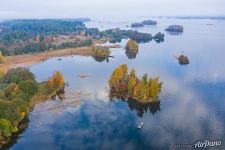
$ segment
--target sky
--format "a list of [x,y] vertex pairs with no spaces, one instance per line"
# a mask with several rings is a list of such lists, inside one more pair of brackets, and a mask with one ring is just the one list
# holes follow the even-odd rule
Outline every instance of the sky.
[[0,19],[10,19],[33,18],[76,18],[80,17],[99,18],[122,18],[140,16],[225,16],[225,0],[0,0]]

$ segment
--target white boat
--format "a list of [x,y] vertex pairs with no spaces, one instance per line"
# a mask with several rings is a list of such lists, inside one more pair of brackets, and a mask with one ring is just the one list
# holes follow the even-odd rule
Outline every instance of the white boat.
[[139,129],[143,126],[144,123],[139,123],[137,126],[138,130]]

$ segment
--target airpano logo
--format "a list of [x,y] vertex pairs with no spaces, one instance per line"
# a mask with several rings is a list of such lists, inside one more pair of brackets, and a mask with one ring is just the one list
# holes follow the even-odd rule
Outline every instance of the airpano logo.
[[218,147],[222,145],[222,141],[218,140],[219,141],[212,141],[207,140],[203,141],[199,141],[194,144],[194,148],[198,149],[199,148],[203,149],[202,148],[214,147]]

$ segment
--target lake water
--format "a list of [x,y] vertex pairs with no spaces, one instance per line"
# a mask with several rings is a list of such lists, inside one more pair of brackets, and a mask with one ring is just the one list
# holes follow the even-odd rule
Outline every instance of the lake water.
[[[109,58],[109,61],[98,62],[91,57],[75,56],[62,57],[60,62],[57,57],[49,59],[44,62],[34,65],[30,68],[40,82],[46,80],[56,70],[61,71],[68,82],[70,86],[66,88],[65,99],[61,100],[57,98],[38,104],[29,115],[29,126],[11,148],[13,150],[30,149],[35,150],[60,149],[64,150],[85,149],[111,149],[115,150],[122,149],[130,150],[137,149],[175,149],[175,144],[189,144],[193,145],[199,141],[222,141],[222,145],[217,149],[225,149],[225,144],[225,58],[225,21],[219,20],[194,20],[188,19],[184,20],[163,18],[155,18],[158,22],[158,26],[148,26],[137,29],[142,32],[153,33],[161,32],[165,33],[165,41],[161,43],[157,43],[153,41],[139,45],[139,51],[134,59],[129,59],[126,54],[124,48],[111,49],[112,54],[116,58]],[[113,70],[120,64],[127,64],[129,69],[135,68],[139,77],[147,72],[149,77],[154,77],[159,76],[163,84],[162,91],[159,98],[160,102],[146,110],[142,108],[120,100],[109,101],[109,93],[108,80]],[[130,25],[132,21],[122,22],[100,22],[96,20],[85,24],[89,27],[99,27],[101,30],[118,27],[122,29],[130,29],[125,26]],[[170,34],[163,31],[170,24],[179,24],[184,26],[184,33],[179,35]],[[183,53],[189,57],[190,65],[181,66],[175,57]],[[141,122],[145,123],[141,129],[137,129],[137,124]],[[87,78],[80,78],[79,74],[88,74]],[[124,39],[120,44],[125,47],[126,40]],[[139,17],[137,21],[145,20],[147,18]]]

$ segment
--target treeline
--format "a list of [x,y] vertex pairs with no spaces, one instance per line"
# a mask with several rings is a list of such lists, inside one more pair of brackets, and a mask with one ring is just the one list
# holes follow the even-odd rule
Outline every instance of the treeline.
[[33,103],[43,99],[48,99],[50,95],[55,93],[58,90],[64,88],[64,78],[60,72],[55,72],[51,78],[47,82],[39,83],[35,80],[35,75],[25,68],[17,68],[10,70],[5,74],[1,76],[0,81],[0,145],[8,143],[12,134],[18,132],[18,126],[21,121],[28,115],[29,111],[33,105]]
[[[100,31],[96,28],[87,28],[82,22],[74,20],[68,20],[46,19],[40,20],[36,19],[32,20],[14,20],[0,23],[0,30],[1,28],[0,36],[0,48],[4,56],[5,55],[14,55],[27,53],[32,52],[40,52],[48,50],[52,50],[66,48],[76,47],[90,45],[92,44],[92,40],[97,39],[108,39],[111,43],[119,42],[123,39],[128,39],[126,38],[132,39],[138,42],[138,43],[143,42],[148,42],[154,39],[158,42],[164,41],[164,34],[159,33],[154,36],[150,34],[131,30],[122,30],[118,28],[114,29],[104,30],[106,31]],[[82,36],[81,43],[75,41],[80,38],[78,36]]]
[[106,31],[100,31],[96,28],[86,28],[85,31],[86,35],[89,35],[93,37],[94,38],[100,39],[101,38],[107,38],[112,39],[109,41],[113,43],[116,42],[121,41],[121,39],[123,39],[128,38],[133,39],[138,42],[147,42],[151,41],[154,37],[151,34],[138,32],[139,31],[127,30],[122,30],[118,28],[114,29],[104,30]]
[[0,50],[1,48],[3,54],[6,55],[14,55],[32,52],[40,52],[51,49],[56,49],[76,47],[88,45],[89,45],[93,42],[89,39],[84,41],[80,43],[78,42],[71,42],[63,41],[58,43],[62,43],[63,44],[59,44],[52,42],[47,42],[44,40],[50,36],[73,35],[78,35],[84,30],[85,26],[82,22],[78,21],[70,20],[45,19],[41,20],[34,19],[29,19],[27,20],[14,20],[1,23],[0,26],[1,30],[0,35]]
[[65,42],[60,43],[62,44],[47,43],[43,42],[37,43],[31,43],[22,47],[16,47],[15,49],[3,50],[2,50],[5,55],[15,55],[31,53],[37,53],[46,51],[51,50],[55,50],[69,48],[74,48],[79,47],[92,45],[92,40],[90,39],[82,41],[77,41],[69,42],[71,41]]
[[47,19],[39,20],[33,19],[35,20],[31,20],[27,19],[29,20],[15,20],[4,22],[0,24],[1,28],[0,37],[0,42],[1,42],[8,46],[9,45],[18,40],[21,40],[26,41],[38,35],[46,36],[47,35],[64,35],[74,33],[74,34],[78,34],[82,31],[85,26],[82,22],[78,21],[74,21]]
[[48,35],[53,35],[64,34],[73,32],[77,32],[77,33],[82,30],[85,26],[81,21],[67,20],[48,19],[27,19],[25,20],[13,20],[1,23],[2,29],[3,30],[2,32],[6,31],[7,32],[11,31],[12,32],[24,32],[30,35],[35,35],[39,34]]
[[141,79],[137,78],[135,69],[130,70],[132,71],[128,75],[128,70],[127,65],[123,64],[119,66],[113,71],[113,72],[109,80],[110,93],[110,97],[112,98],[114,97],[126,99],[132,99],[137,101],[141,103],[145,103],[157,101],[158,95],[160,94],[162,86],[162,82],[159,81],[159,77],[155,78],[148,78],[147,74],[143,75]]

